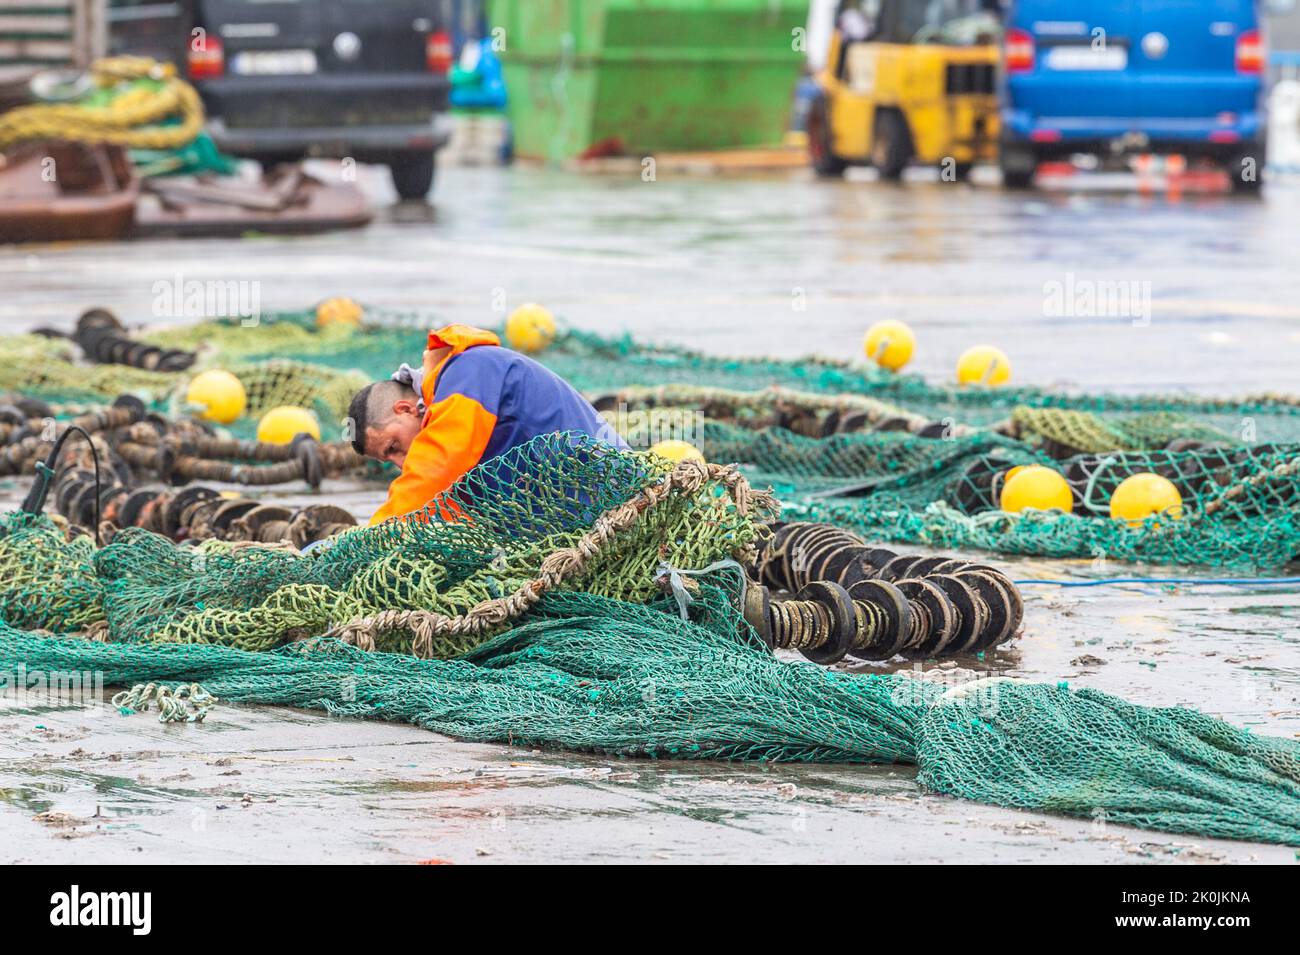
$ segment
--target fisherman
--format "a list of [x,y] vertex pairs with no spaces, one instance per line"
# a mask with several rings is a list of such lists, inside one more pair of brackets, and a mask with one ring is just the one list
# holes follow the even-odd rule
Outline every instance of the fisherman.
[[399,466],[402,474],[391,483],[387,500],[371,518],[371,525],[419,510],[474,467],[540,435],[558,432],[586,434],[622,449],[627,445],[572,386],[536,361],[502,346],[495,333],[456,323],[429,333],[421,367],[416,369],[404,364],[389,380],[368,384],[353,397],[348,412],[352,427],[352,445],[358,453]]

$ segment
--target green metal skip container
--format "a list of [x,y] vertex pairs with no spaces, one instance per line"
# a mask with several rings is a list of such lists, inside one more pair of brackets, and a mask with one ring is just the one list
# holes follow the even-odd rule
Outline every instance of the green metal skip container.
[[790,114],[793,93],[804,59],[803,36],[808,0],[493,0],[489,9],[504,68],[516,154],[556,162],[594,151],[646,155],[659,151],[703,150],[779,144]]

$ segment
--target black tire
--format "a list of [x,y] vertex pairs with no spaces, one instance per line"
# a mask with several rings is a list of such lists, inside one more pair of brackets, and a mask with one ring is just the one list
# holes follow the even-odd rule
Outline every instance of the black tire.
[[878,112],[875,120],[871,156],[872,162],[882,180],[895,181],[900,179],[904,170],[912,159],[913,151],[910,133],[905,121],[901,115],[891,110]]
[[388,163],[394,186],[399,196],[404,200],[421,200],[427,197],[432,187],[435,173],[435,155],[432,151],[404,154]]
[[999,163],[1005,188],[1017,190],[1029,189],[1032,185],[1039,161],[1039,157],[1032,148],[1023,143],[1002,140],[999,152]]
[[1017,170],[1010,170],[1004,169],[1002,174],[1003,176],[1003,184],[1005,188],[1015,190],[1024,190],[1028,189],[1033,185],[1034,173]]
[[817,175],[826,178],[842,178],[848,163],[833,154],[828,103],[822,93],[814,98],[810,106],[806,122],[810,162]]

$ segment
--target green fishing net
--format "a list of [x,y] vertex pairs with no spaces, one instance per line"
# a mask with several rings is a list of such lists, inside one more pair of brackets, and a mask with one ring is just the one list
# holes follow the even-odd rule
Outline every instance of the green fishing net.
[[0,669],[23,663],[30,671],[96,671],[112,686],[154,681],[198,683],[221,700],[309,707],[338,715],[402,721],[468,740],[656,758],[916,764],[918,783],[934,792],[992,803],[1185,833],[1300,844],[1300,743],[1259,736],[1189,710],[1143,708],[1094,691],[993,679],[949,690],[914,677],[846,674],[774,658],[735,614],[737,577],[722,571],[702,577],[688,621],[666,602],[634,603],[589,593],[561,592],[547,594],[519,624],[454,660],[423,660],[404,654],[369,652],[329,639],[294,643],[271,652],[151,642],[113,643],[37,635],[0,624]]
[[[1299,398],[1273,394],[1230,399],[1179,395],[1076,394],[1021,387],[959,388],[830,358],[737,358],[570,330],[537,358],[602,403],[606,415],[641,447],[636,415],[676,413],[685,426],[669,435],[695,443],[711,461],[739,463],[754,483],[776,488],[789,516],[832,520],[878,539],[1018,554],[1276,568],[1300,555]],[[243,380],[249,399],[249,413],[230,429],[238,436],[251,436],[258,413],[279,404],[298,404],[314,410],[327,433],[342,425],[354,389],[420,357],[428,330],[450,319],[425,312],[368,308],[362,324],[318,324],[314,310],[262,314],[258,319],[218,319],[146,332],[141,337],[159,345],[197,350],[197,368],[228,367]],[[180,414],[189,373],[161,374],[112,365],[85,366],[67,340],[26,335],[0,338],[0,388],[57,401],[107,401],[128,390],[160,409]],[[1171,478],[1183,498],[1183,520],[1153,520],[1136,527],[1110,520],[1106,503],[1119,478],[1145,470]],[[1075,512],[1004,514],[998,496],[1007,469],[1029,463],[1048,464],[1065,474],[1075,493]]]
[[[195,548],[137,528],[125,529],[97,551],[85,536],[66,541],[50,519],[9,514],[0,537],[1,609],[12,624],[59,630],[98,625],[111,640],[211,644],[261,650],[346,627],[379,614],[409,611],[455,618],[498,606],[542,575],[549,559],[562,587],[628,600],[643,600],[655,593],[659,565],[698,567],[751,554],[762,522],[773,517],[765,496],[739,499],[726,480],[702,467],[671,470],[664,459],[645,453],[619,451],[586,436],[559,434],[539,437],[483,464],[429,504],[422,517],[351,530],[306,555],[288,547],[256,546],[210,540]],[[442,657],[463,653],[500,625],[427,634],[400,621],[361,628],[367,645]],[[636,505],[625,527],[602,517],[631,501]]]
[[[314,550],[214,541],[183,545],[143,530],[125,529],[100,549],[83,536],[69,540],[50,518],[11,513],[0,526],[0,670],[99,672],[107,686],[154,682],[198,683],[221,700],[311,707],[346,716],[400,720],[465,739],[646,757],[915,763],[920,784],[936,793],[1179,832],[1283,842],[1300,842],[1300,745],[1258,736],[1190,711],[1149,709],[1087,691],[992,680],[950,690],[914,677],[846,674],[777,658],[758,640],[741,613],[743,571],[776,506],[730,467],[685,461],[673,467],[655,454],[619,451],[584,436],[557,434],[536,439],[476,468],[413,519],[346,531]],[[1040,452],[985,431],[919,445],[911,434],[854,433],[821,439],[771,431],[761,460],[775,473],[845,482],[873,475],[897,495],[931,496],[953,469],[963,474],[991,455],[1033,461]],[[744,459],[747,428],[717,424],[706,434]],[[669,568],[690,585],[664,594]]]

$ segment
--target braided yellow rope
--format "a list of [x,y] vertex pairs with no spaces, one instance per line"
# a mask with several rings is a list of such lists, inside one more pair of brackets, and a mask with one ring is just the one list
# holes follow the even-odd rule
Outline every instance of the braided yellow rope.
[[[765,413],[861,413],[869,424],[878,425],[885,421],[903,421],[913,434],[932,423],[931,419],[893,404],[863,395],[853,394],[830,395],[802,391],[775,385],[753,392],[684,384],[669,384],[657,386],[630,386],[619,389],[606,397],[614,399],[623,409],[630,412],[655,408],[700,408],[728,409],[732,417],[741,411]],[[954,425],[949,433],[956,436],[972,433],[972,429],[964,425]]]
[[[193,141],[204,126],[204,110],[200,99],[193,87],[178,77],[174,66],[139,57],[119,57],[96,61],[89,69],[99,87],[106,88],[127,81],[146,79],[158,81],[161,85],[142,84],[125,89],[104,107],[72,103],[40,103],[16,108],[0,116],[0,151],[22,142],[55,139],[153,149],[173,149]],[[176,125],[156,125],[173,117],[180,120]]]
[[[615,538],[635,525],[646,513],[674,494],[693,494],[711,480],[723,485],[741,515],[776,507],[771,491],[753,490],[735,466],[708,464],[686,459],[660,481],[647,487],[626,503],[602,514],[574,545],[554,552],[542,562],[538,575],[506,596],[482,601],[461,615],[451,616],[421,609],[389,610],[343,623],[326,634],[371,651],[377,634],[404,630],[413,634],[412,654],[424,658],[432,657],[434,638],[439,635],[480,635],[520,617],[547,592],[580,575],[596,557],[607,551]],[[754,554],[736,555],[752,561]]]

